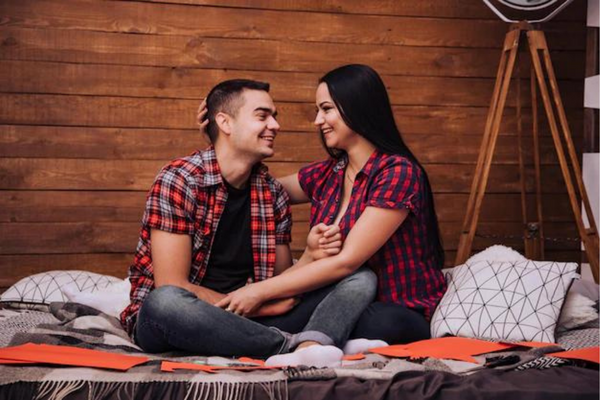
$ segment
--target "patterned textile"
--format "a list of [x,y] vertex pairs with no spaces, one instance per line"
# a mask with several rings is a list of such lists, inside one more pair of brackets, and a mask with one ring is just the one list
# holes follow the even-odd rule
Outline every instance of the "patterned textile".
[[19,312],[4,310],[0,310],[0,347],[7,347],[16,335],[23,332],[26,332],[42,324],[56,324],[58,321],[51,313],[42,311],[30,311],[30,310]]
[[[214,357],[191,356],[178,352],[155,354],[143,354],[130,340],[117,319],[104,314],[92,308],[73,303],[52,303],[51,313],[0,310],[0,331],[12,336],[6,340],[2,337],[1,347],[26,343],[42,343],[56,345],[64,345],[150,357],[150,362],[132,368],[127,373],[93,368],[57,367],[37,365],[15,366],[0,365],[0,398],[23,398],[50,399],[75,398],[98,399],[143,399],[158,398],[234,400],[251,399],[265,399],[276,400],[288,398],[288,381],[332,379],[338,377],[352,377],[364,380],[391,380],[400,373],[408,372],[414,385],[431,385],[431,371],[442,370],[450,374],[462,374],[467,363],[453,362],[446,360],[426,359],[421,364],[401,359],[389,359],[380,355],[367,353],[365,359],[357,361],[345,361],[342,367],[333,369],[290,368],[285,371],[274,370],[246,372],[234,371],[221,371],[216,374],[184,370],[171,373],[160,372],[161,361],[213,363]],[[521,359],[530,361],[544,354],[541,348],[520,353]],[[478,374],[490,369],[476,367]],[[365,382],[366,388],[372,388],[373,382]],[[229,359],[232,364],[239,364],[239,360]],[[492,353],[490,357],[498,357],[498,353]],[[461,381],[467,377],[457,377]]]
[[[443,295],[446,283],[435,256],[435,245],[426,229],[429,216],[429,199],[424,193],[424,184],[422,170],[408,159],[398,155],[388,155],[376,150],[356,176],[347,210],[340,221],[341,232],[346,237],[366,207],[410,210],[408,217],[392,236],[368,262],[369,266],[379,275],[378,301],[398,303],[421,312],[428,318]],[[339,160],[331,159],[311,164],[301,169],[298,174],[298,179],[303,190],[311,200],[311,227],[321,222],[331,224],[339,212],[347,157]]]
[[284,372],[288,379],[288,381],[301,380],[324,380],[333,379],[337,377],[337,376],[334,370],[330,368],[324,368],[310,367],[301,365],[294,367],[289,367],[284,370]]
[[[89,307],[74,303],[52,303],[51,308],[52,313],[23,312],[0,319],[0,331],[8,331],[17,325],[25,325],[26,331],[13,332],[8,345],[15,346],[27,343],[65,345],[131,355],[143,355],[150,358],[150,362],[131,368],[128,372],[78,367],[31,365],[22,366],[0,365],[0,392],[13,394],[8,398],[64,399],[81,391],[90,399],[113,398],[123,399],[144,398],[157,398],[151,393],[160,393],[159,398],[174,398],[243,399],[266,398],[276,400],[287,399],[287,379],[283,372],[278,370],[254,371],[250,374],[238,371],[223,371],[216,374],[207,374],[202,372],[183,370],[172,373],[160,372],[161,360],[177,362],[206,362],[209,358],[202,356],[186,356],[176,352],[153,354],[142,353],[131,341],[118,320]],[[19,384],[19,396],[8,387],[12,384]],[[22,389],[32,390],[34,395],[26,396],[22,395]],[[176,388],[178,393],[168,393]]]
[[530,261],[500,262],[478,261],[470,265],[466,264],[455,268],[447,291],[435,312],[431,324],[431,333],[434,338],[449,335],[510,340],[523,340],[555,343],[554,333],[564,299],[573,279],[577,275],[578,265],[573,263],[539,262]]
[[598,346],[600,342],[600,331],[597,326],[596,328],[577,329],[571,330],[557,335],[557,342],[559,345],[567,350],[571,350],[584,348]]
[[[154,280],[150,244],[150,229],[155,229],[180,234],[187,234],[193,237],[192,264],[189,279],[191,283],[199,285],[206,271],[214,235],[216,231],[227,200],[227,194],[213,146],[204,151],[198,151],[187,157],[175,160],[161,170],[148,194],[142,228],[133,265],[129,268],[129,278],[132,284],[131,295],[131,304],[121,313],[121,322],[131,336],[133,332],[137,314],[145,298],[154,287]],[[267,173],[267,167],[260,163],[254,168],[250,179],[251,191],[251,236],[254,261],[254,278],[257,282],[273,276],[276,244],[284,244],[291,242],[291,211],[287,194],[281,185]]]
[[530,361],[517,366],[514,370],[519,371],[530,369],[545,369],[575,364],[571,360],[554,357],[541,357]]
[[52,302],[68,300],[61,290],[61,289],[67,285],[80,292],[85,293],[91,293],[96,291],[121,282],[122,280],[115,277],[84,271],[75,270],[61,271],[49,271],[28,276],[20,280],[4,292],[0,297],[0,301],[20,308],[33,309],[39,308],[38,306],[47,306]]

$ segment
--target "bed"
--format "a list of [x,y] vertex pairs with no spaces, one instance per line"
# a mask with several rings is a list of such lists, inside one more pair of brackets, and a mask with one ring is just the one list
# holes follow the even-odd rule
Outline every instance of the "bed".
[[[24,310],[6,302],[0,309],[0,347],[4,348],[29,343],[92,349],[114,353],[148,357],[148,362],[134,367],[125,372],[94,368],[45,365],[0,365],[0,399],[141,399],[290,399],[412,399],[516,399],[599,399],[598,365],[587,361],[548,357],[543,350],[521,348],[511,349],[510,353],[519,355],[518,361],[493,368],[480,368],[474,372],[477,365],[431,358],[413,360],[385,357],[378,354],[366,354],[364,359],[344,362],[341,367],[319,369],[302,367],[271,370],[220,370],[216,373],[182,369],[171,372],[160,371],[164,362],[240,366],[240,360],[195,356],[179,353],[145,354],[131,343],[115,317],[90,306],[68,301],[53,301],[46,307],[28,305]],[[600,342],[596,299],[595,319],[571,325],[556,332],[556,342],[562,349],[574,349],[598,346]],[[477,356],[478,364],[483,364],[491,355]],[[587,285],[588,293],[597,293],[597,285]]]

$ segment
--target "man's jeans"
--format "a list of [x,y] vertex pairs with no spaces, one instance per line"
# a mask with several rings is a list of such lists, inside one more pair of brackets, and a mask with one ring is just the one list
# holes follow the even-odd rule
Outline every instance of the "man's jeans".
[[280,316],[249,319],[232,314],[199,299],[192,293],[176,286],[163,286],[152,291],[145,300],[138,315],[135,336],[136,341],[146,352],[163,352],[173,350],[183,350],[206,355],[267,357],[275,354],[289,352],[303,341],[315,341],[324,345],[343,346],[363,310],[373,301],[376,293],[377,281],[376,275],[366,267],[361,269],[335,284],[304,294],[300,303],[288,313]]

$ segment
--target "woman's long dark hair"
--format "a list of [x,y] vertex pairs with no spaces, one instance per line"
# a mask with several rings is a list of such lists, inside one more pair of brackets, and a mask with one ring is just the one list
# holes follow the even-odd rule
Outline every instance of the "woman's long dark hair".
[[[406,157],[419,166],[425,178],[425,193],[428,198],[430,207],[427,223],[428,237],[433,238],[437,262],[440,266],[444,265],[444,252],[432,193],[427,173],[403,140],[399,130],[396,125],[387,91],[381,78],[375,70],[368,66],[357,64],[351,64],[334,69],[323,76],[318,82],[327,84],[330,95],[337,107],[343,120],[352,130],[365,138],[381,151],[388,154],[396,154]],[[346,153],[342,150],[326,147],[324,137],[321,132],[321,139],[329,155],[335,158],[340,158]]]

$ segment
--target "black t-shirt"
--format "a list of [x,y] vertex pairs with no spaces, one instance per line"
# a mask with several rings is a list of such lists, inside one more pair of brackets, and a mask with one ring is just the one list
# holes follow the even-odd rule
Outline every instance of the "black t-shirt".
[[250,185],[243,189],[237,189],[224,181],[228,192],[228,198],[216,232],[211,250],[208,266],[202,281],[203,286],[221,293],[228,293],[245,285],[249,277],[253,275],[254,266],[251,237]]

